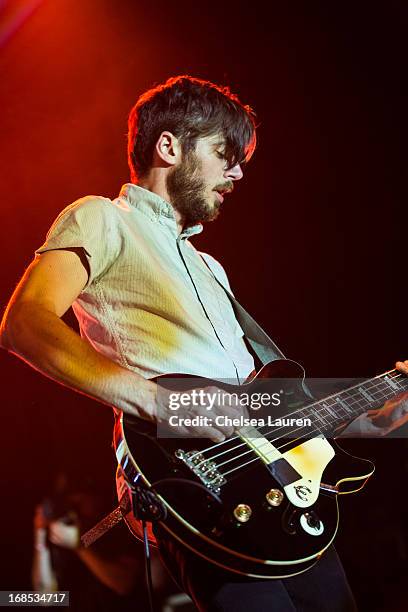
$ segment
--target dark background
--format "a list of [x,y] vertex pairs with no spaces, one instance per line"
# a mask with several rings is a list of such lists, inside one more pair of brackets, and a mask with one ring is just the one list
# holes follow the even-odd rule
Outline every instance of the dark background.
[[[194,244],[223,261],[237,297],[277,341],[287,356],[302,362],[310,376],[371,376],[391,368],[396,359],[408,358],[406,316],[406,140],[404,131],[407,85],[406,75],[408,10],[404,2],[269,2],[211,2],[104,0],[35,0],[0,2],[1,172],[2,250],[1,301],[3,306],[57,213],[70,202],[89,193],[115,197],[128,176],[125,150],[127,113],[139,95],[147,88],[175,74],[187,73],[227,85],[258,112],[260,146],[218,221],[208,226]],[[47,380],[4,351],[0,355],[2,390],[2,589],[29,588],[32,506],[42,498],[58,466],[73,465],[112,490],[114,462],[110,444],[112,417],[109,409]],[[376,460],[378,471],[362,493],[342,498],[341,524],[337,545],[362,610],[403,610],[407,557],[406,520],[407,444],[405,439],[348,441],[349,450]]]

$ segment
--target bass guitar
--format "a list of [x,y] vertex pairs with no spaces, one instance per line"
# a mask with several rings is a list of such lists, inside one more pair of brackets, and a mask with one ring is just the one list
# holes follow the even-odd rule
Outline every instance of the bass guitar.
[[[214,380],[169,376],[159,377],[156,381],[170,392],[214,386],[232,394],[260,397],[263,392],[280,400],[272,414],[256,413],[257,427],[251,421],[241,423],[235,435],[218,444],[204,438],[157,437],[157,426],[122,413],[115,424],[114,443],[118,462],[135,510],[124,517],[132,532],[139,537],[141,533],[140,519],[143,515],[140,499],[147,500],[162,529],[195,554],[220,567],[235,573],[262,579],[279,578],[296,575],[309,569],[332,543],[337,533],[339,521],[338,502],[340,495],[359,491],[374,471],[373,462],[347,454],[333,439],[346,424],[367,410],[381,407],[385,401],[408,390],[408,378],[395,369],[316,401],[306,387],[304,369],[294,361],[281,359],[264,366],[254,378],[241,386],[227,385]],[[154,535],[150,529],[150,539],[154,544]]]

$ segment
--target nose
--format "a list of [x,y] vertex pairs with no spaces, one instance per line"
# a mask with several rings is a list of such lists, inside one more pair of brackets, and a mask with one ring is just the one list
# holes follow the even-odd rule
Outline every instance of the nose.
[[225,171],[225,177],[232,180],[238,180],[242,179],[243,175],[243,172],[241,168],[240,164],[236,164],[236,165],[229,169]]

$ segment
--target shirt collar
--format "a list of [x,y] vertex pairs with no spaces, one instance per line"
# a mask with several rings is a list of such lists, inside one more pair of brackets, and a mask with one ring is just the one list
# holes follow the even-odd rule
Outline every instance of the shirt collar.
[[[166,226],[178,237],[178,228],[172,205],[156,194],[137,185],[132,183],[127,183],[122,186],[119,197],[124,199],[132,206],[144,214],[153,221],[158,222]],[[202,223],[183,229],[178,238],[184,239],[188,238],[203,231]]]

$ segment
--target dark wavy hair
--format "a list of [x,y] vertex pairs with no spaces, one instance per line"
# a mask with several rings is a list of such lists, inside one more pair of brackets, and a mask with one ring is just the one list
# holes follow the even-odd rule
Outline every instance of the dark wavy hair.
[[255,114],[250,106],[242,104],[236,95],[232,93],[228,87],[221,87],[210,82],[186,75],[169,78],[166,82],[142,94],[130,112],[128,122],[128,161],[133,182],[145,176],[151,167],[154,149],[160,134],[164,131],[170,131],[181,141],[183,155],[195,148],[197,139],[219,133],[223,136],[225,143],[225,155],[229,168],[249,160],[256,146],[256,131]]

